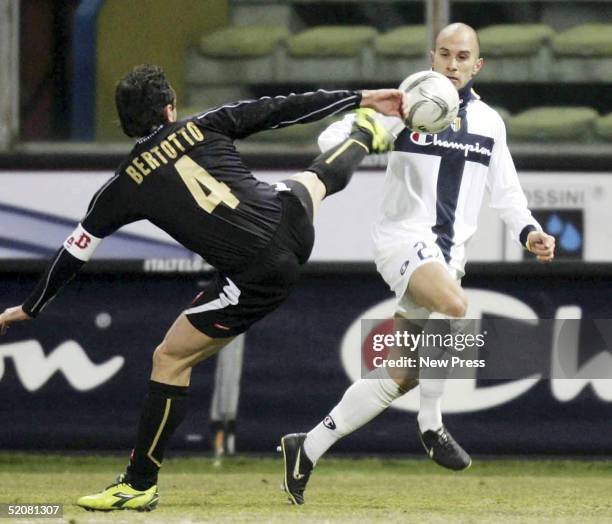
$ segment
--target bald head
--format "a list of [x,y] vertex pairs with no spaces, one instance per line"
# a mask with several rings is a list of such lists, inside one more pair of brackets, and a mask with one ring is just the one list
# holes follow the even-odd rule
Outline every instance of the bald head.
[[457,89],[462,89],[480,70],[484,62],[480,57],[480,43],[476,31],[471,27],[462,23],[453,23],[443,28],[436,37],[435,48],[431,53],[433,70],[445,75],[451,80]]
[[455,42],[461,42],[464,46],[469,47],[474,51],[478,58],[480,55],[480,41],[477,32],[469,25],[462,23],[453,23],[443,28],[436,37],[435,42],[436,49],[442,44],[446,44],[450,41]]

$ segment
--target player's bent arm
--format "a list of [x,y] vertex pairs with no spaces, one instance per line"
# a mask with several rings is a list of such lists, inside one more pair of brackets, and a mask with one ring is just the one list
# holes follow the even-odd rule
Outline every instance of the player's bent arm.
[[203,127],[209,127],[232,138],[244,138],[256,132],[268,129],[276,129],[296,124],[313,122],[346,110],[355,109],[359,107],[369,107],[381,113],[398,117],[403,115],[405,104],[405,94],[397,89],[383,89],[360,92],[347,90],[326,91],[322,90],[300,94],[292,94],[287,96],[265,97],[255,100],[243,101],[225,105],[206,112],[196,117]]
[[203,127],[207,127],[233,138],[244,138],[254,133],[268,129],[276,129],[299,123],[307,123],[316,121],[344,110],[357,109],[361,102],[361,93],[356,91],[339,90],[335,91],[326,91],[320,90],[315,92],[273,97],[264,97],[257,100],[251,100],[232,103],[211,110],[199,115],[197,119]]
[[63,245],[49,262],[45,271],[33,291],[22,306],[23,312],[33,319],[78,272],[81,268],[91,257],[102,240],[87,232],[80,223],[72,234],[67,238]]

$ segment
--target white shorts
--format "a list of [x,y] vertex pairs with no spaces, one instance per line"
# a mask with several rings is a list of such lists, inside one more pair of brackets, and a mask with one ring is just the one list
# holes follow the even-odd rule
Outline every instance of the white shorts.
[[376,246],[375,253],[375,260],[378,271],[398,299],[396,313],[406,318],[416,318],[425,319],[429,317],[430,313],[427,309],[415,303],[407,292],[409,282],[412,275],[417,268],[429,263],[438,263],[443,265],[454,279],[460,280],[461,275],[458,271],[447,264],[439,247],[435,242],[435,237],[430,234],[424,234],[404,232],[397,236],[397,242],[383,247]]

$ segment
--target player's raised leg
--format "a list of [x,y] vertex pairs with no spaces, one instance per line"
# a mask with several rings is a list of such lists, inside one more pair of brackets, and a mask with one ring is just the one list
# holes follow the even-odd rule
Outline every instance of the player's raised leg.
[[153,365],[149,389],[141,413],[136,442],[126,473],[120,475],[116,481],[100,493],[81,497],[76,504],[88,510],[108,511],[122,509],[131,509],[141,511],[150,511],[157,506],[159,498],[157,487],[157,476],[163,460],[166,446],[171,436],[183,420],[187,411],[187,395],[192,369],[195,364],[210,357],[231,341],[231,337],[214,339],[197,330],[183,313],[177,319],[153,354]]
[[386,152],[392,148],[394,137],[375,118],[375,111],[366,108],[355,111],[355,121],[348,137],[342,142],[319,155],[305,171],[292,176],[284,182],[290,186],[296,182],[306,187],[312,204],[307,209],[311,220],[324,198],[340,191],[347,186],[354,172],[365,156],[369,154]]

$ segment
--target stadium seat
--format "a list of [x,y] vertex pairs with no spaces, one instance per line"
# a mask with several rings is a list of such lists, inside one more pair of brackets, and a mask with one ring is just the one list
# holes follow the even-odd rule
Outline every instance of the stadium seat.
[[374,41],[374,48],[376,55],[376,79],[399,83],[404,78],[413,72],[429,68],[430,61],[426,55],[428,48],[426,27],[422,25],[406,25],[397,28],[376,37]]
[[555,31],[550,26],[542,24],[512,24],[510,25],[493,25],[478,31],[481,42],[481,52],[486,61],[485,66],[480,74],[480,79],[486,81],[508,82],[527,81],[548,81],[551,59],[550,49],[546,44]]
[[241,85],[219,86],[206,86],[191,84],[186,85],[187,96],[185,100],[178,99],[178,110],[179,118],[183,118],[229,102],[252,99],[254,97],[249,89]]
[[261,84],[275,81],[274,54],[277,45],[288,38],[289,32],[287,28],[279,26],[264,26],[228,27],[202,37],[198,48],[188,50],[186,68],[186,82],[207,85],[236,83],[241,84]]
[[600,138],[610,141],[612,141],[612,113],[608,114],[597,119],[595,123],[595,127],[596,135]]
[[556,35],[552,39],[552,50],[557,60],[553,73],[553,79],[560,81],[573,82],[610,82],[612,75],[612,24],[583,24]]
[[299,33],[289,38],[285,47],[284,52],[278,55],[277,69],[283,82],[303,82],[320,84],[322,81],[345,84],[352,81],[358,81],[373,75],[373,53],[370,44],[377,34],[376,29],[366,26],[318,26]]
[[540,107],[527,110],[510,118],[508,134],[511,139],[522,141],[549,141],[553,140],[585,142],[592,138],[594,125],[597,113],[594,109],[586,107],[567,106],[567,107],[560,106],[558,107]]

